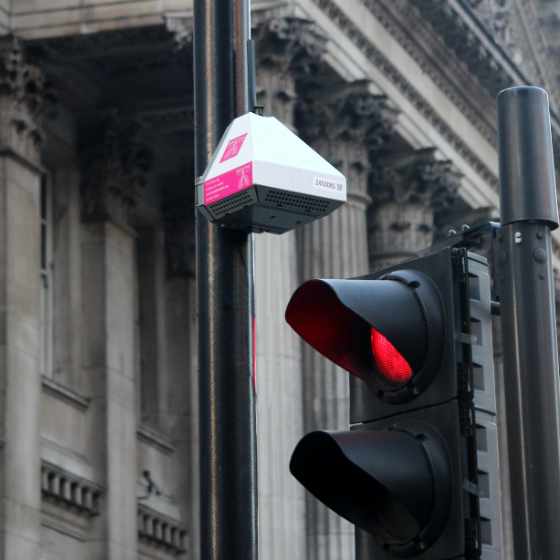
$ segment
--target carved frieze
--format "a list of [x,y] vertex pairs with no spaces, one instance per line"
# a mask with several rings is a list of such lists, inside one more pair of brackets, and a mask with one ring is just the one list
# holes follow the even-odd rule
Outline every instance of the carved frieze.
[[141,144],[139,137],[139,125],[134,121],[123,121],[116,112],[110,112],[99,124],[80,146],[81,164],[81,188],[82,218],[88,220],[102,220],[109,219],[129,225],[136,202],[137,191],[146,184],[147,175],[151,168],[153,153],[151,149]]
[[31,163],[38,165],[40,161],[40,148],[43,137],[42,125],[44,118],[53,107],[56,101],[52,88],[39,68],[26,62],[21,39],[14,36],[0,37],[0,146],[14,151]]

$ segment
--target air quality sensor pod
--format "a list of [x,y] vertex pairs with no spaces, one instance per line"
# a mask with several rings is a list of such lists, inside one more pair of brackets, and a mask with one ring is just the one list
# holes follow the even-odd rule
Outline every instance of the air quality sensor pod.
[[347,201],[346,177],[323,158],[276,118],[247,113],[233,121],[224,134],[211,161],[196,186],[196,199],[197,207],[209,221],[221,223],[224,227],[281,234],[328,215]]

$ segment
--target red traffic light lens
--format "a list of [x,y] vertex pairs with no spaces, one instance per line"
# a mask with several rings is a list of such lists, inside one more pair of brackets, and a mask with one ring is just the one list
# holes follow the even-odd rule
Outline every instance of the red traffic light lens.
[[409,364],[391,343],[391,342],[372,326],[371,331],[371,345],[373,357],[376,365],[382,375],[391,382],[396,383],[406,383],[412,376],[413,372]]

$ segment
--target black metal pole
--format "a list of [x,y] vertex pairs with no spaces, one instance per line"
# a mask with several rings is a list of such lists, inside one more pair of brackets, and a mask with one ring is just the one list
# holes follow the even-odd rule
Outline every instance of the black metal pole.
[[[253,363],[253,253],[252,234],[222,228],[209,222],[197,212],[196,221],[198,347],[199,377],[200,521],[201,557],[205,560],[257,560],[257,494],[255,393]],[[224,131],[233,119],[247,112],[247,43],[249,32],[249,0],[195,0],[194,7],[195,154],[195,172],[197,177],[203,173]]]
[[548,100],[546,91],[533,87],[518,87],[502,91],[497,98],[500,178],[501,228],[497,231],[496,247],[499,290],[504,356],[504,379],[512,508],[514,551],[516,560],[556,560],[560,554],[560,442],[558,362],[552,262],[551,230],[559,227]]

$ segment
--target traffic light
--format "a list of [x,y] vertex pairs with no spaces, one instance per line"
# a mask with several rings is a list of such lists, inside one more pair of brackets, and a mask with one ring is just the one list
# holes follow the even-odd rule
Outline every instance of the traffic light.
[[286,309],[286,321],[310,346],[350,373],[351,430],[339,432],[316,431],[306,435],[296,446],[289,467],[296,479],[321,502],[356,526],[357,560],[404,558],[435,560],[479,557],[484,549],[493,560],[501,557],[501,532],[493,376],[490,285],[486,259],[461,248],[451,246],[359,278],[344,280],[311,280],[298,287]]

